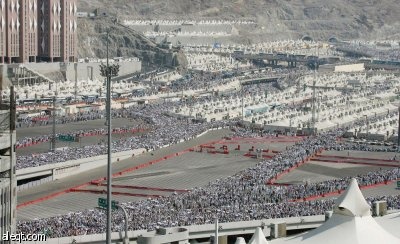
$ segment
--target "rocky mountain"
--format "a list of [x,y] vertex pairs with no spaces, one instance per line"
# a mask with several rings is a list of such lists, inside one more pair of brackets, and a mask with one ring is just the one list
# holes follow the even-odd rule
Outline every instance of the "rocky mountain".
[[[111,17],[103,17],[105,18],[83,19],[79,19],[78,24],[79,28],[78,37],[78,57],[83,58],[90,57],[105,58],[107,54],[107,41],[109,44],[109,57],[138,57],[141,59],[144,66],[158,66],[179,67],[184,69],[187,65],[187,61],[183,53],[178,49],[170,49],[156,45],[155,43],[131,29],[117,23]],[[107,37],[107,32],[109,33],[108,38]]]
[[[256,24],[250,27],[237,26],[238,34],[235,38],[239,42],[252,43],[260,41],[286,39],[296,39],[307,35],[315,39],[324,40],[334,36],[341,39],[399,38],[400,16],[400,5],[398,0],[234,0],[230,1],[222,0],[117,0],[113,1],[105,0],[79,0],[79,11],[86,11],[91,12],[98,9],[120,19],[202,19],[232,19],[245,18],[255,20]],[[104,56],[104,49],[98,48],[104,41],[104,36],[99,35],[104,24],[100,21],[80,19],[80,33],[79,38],[82,43],[80,47],[80,56]],[[114,40],[113,45],[118,46],[116,55],[121,56],[125,54],[140,52],[142,46],[147,45],[129,33],[124,32],[122,28],[111,38]]]

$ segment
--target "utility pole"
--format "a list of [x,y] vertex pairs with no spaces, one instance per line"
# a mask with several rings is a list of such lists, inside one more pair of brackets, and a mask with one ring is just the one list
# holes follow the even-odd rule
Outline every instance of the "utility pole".
[[52,126],[52,136],[50,148],[51,151],[54,152],[56,147],[56,93],[54,97],[53,95],[53,102],[52,119],[53,117]]
[[215,221],[215,234],[213,244],[218,244],[218,237],[219,235],[218,230],[219,226],[218,222],[218,218],[216,216]]
[[77,71],[78,63],[75,62],[74,64],[75,78],[74,94],[75,98],[75,103],[77,100],[77,93],[78,87],[77,89],[78,77],[78,73]]
[[399,112],[398,119],[398,134],[397,132],[398,136],[397,140],[398,152],[400,149],[400,134],[399,136],[400,130],[400,103],[398,106],[398,114]]
[[[10,86],[10,113],[9,124],[10,134],[9,132],[10,138],[10,159],[9,163],[10,167],[10,171],[14,167],[16,159],[14,143],[14,135],[16,128],[15,121],[16,123],[16,106],[15,93],[14,86]],[[16,199],[15,193],[13,190],[15,189],[14,186],[16,187],[17,183],[16,178],[16,174],[14,174],[10,172],[9,176],[10,177],[9,184],[9,191],[10,197]],[[9,219],[8,219],[10,223],[13,223],[13,204],[9,204],[9,208],[10,214],[8,215]],[[10,233],[12,233],[13,228],[10,224],[9,229]]]
[[314,73],[313,86],[312,103],[312,119],[311,123],[312,135],[314,135],[315,131],[315,125],[316,121],[315,110],[316,92],[315,93],[316,85],[316,75],[317,63],[318,55],[319,51],[317,47],[317,56],[314,62]]
[[316,84],[316,80],[315,71],[314,73],[313,87],[312,100],[312,113],[311,128],[312,132],[313,130],[312,134],[314,135],[315,124],[316,120],[315,115],[316,111],[315,110],[315,105],[316,95],[315,91],[316,87],[315,88]]
[[111,80],[109,66],[109,30],[107,30],[107,42],[106,47],[107,57],[106,66],[107,69],[106,73],[107,77],[107,102],[106,106],[107,114],[108,138],[108,144],[107,151],[108,155],[107,160],[107,231],[106,238],[107,244],[111,244],[111,208],[112,196],[111,179],[112,175],[111,156],[112,153],[111,146],[112,141],[111,132]]
[[123,242],[125,244],[129,244],[128,229],[128,214],[126,210],[121,204],[117,203],[117,207],[123,211],[125,220],[125,234]]
[[111,114],[111,76],[117,76],[119,71],[119,65],[115,64],[110,66],[109,63],[109,36],[110,28],[107,31],[107,41],[106,46],[107,58],[106,65],[100,63],[101,76],[106,77],[107,98],[106,105],[106,109],[108,133],[107,138],[108,138],[107,157],[107,204],[106,241],[107,244],[111,244],[111,221],[112,199],[112,189],[111,185],[112,171],[111,159],[112,153],[112,137],[111,119],[112,121]]
[[243,84],[241,84],[241,88],[242,102],[241,106],[242,104],[242,121],[244,124],[244,93]]

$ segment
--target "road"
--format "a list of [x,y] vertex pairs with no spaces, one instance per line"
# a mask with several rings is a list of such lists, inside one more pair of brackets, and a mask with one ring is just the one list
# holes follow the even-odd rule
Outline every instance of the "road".
[[[17,201],[19,204],[38,199],[49,195],[55,193],[86,183],[92,180],[98,179],[106,176],[106,166],[94,169],[89,172],[79,174],[52,182],[46,183],[37,187],[18,192]],[[200,144],[215,140],[221,139],[221,138],[229,133],[229,131],[224,129],[224,130],[213,131],[212,133],[208,133],[198,138],[197,138],[165,148],[149,153],[144,154],[134,158],[121,161],[113,165],[113,173],[115,173],[158,158],[161,158],[172,153],[182,151]]]
[[[104,125],[105,120],[93,120],[91,121],[84,121],[65,124],[57,125],[56,128],[56,133],[66,133],[81,130],[103,129],[107,129],[107,126]],[[17,140],[26,137],[37,137],[43,135],[48,135],[52,134],[52,126],[51,125],[47,126],[40,126],[24,128],[17,128]],[[101,135],[97,136],[83,137],[80,142],[66,142],[56,141],[56,148],[65,147],[79,147],[89,145],[97,144],[101,141],[107,141],[107,135]],[[29,155],[33,153],[43,153],[49,151],[50,147],[50,141],[38,144],[28,147],[16,149],[17,156],[22,155]],[[130,119],[120,118],[116,118],[118,119],[113,119],[112,124],[113,128],[130,127],[134,127],[138,125],[137,121]],[[113,134],[112,138],[114,141],[127,136],[133,135],[129,133],[127,134]]]

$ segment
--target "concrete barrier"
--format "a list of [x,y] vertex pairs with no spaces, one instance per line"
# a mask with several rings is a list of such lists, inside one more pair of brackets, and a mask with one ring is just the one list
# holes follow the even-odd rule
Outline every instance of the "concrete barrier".
[[[107,164],[107,154],[86,158],[58,163],[43,165],[42,166],[20,169],[16,171],[17,180],[22,180],[42,176],[47,178],[52,177],[52,180],[60,179],[74,174],[78,174],[95,168],[103,166]],[[132,157],[132,155],[139,155],[147,151],[145,150],[147,149],[141,148],[137,149],[114,153],[112,155],[112,163],[115,163],[119,161]],[[197,138],[204,135],[210,131],[217,130],[224,128],[223,126],[219,128],[215,128],[209,129],[193,137],[193,138]],[[37,185],[40,183],[32,184],[28,185],[21,189],[26,189]],[[160,147],[161,148],[165,148],[170,146],[173,144],[167,144]],[[150,165],[158,162],[157,160],[153,162],[149,162]],[[184,142],[185,140],[181,138],[180,142]],[[183,154],[179,151],[179,155]]]
[[[262,227],[265,235],[270,236],[270,226],[274,223],[286,223],[288,230],[304,229],[315,228],[321,225],[325,220],[325,215],[317,215],[315,216],[309,216],[259,220],[224,223],[219,223],[219,232],[221,236],[253,234],[257,227]],[[78,243],[103,243],[106,238],[105,234],[96,234],[92,235],[85,235],[48,239],[45,243],[54,244],[68,244],[73,243],[74,239]],[[188,232],[187,240],[201,238],[208,238],[214,234],[215,228],[215,224],[207,224],[203,225],[182,226],[181,229],[187,229],[189,233]],[[138,243],[139,236],[144,237],[148,243],[155,243],[151,240],[159,240],[160,234],[155,231],[140,230],[136,231],[129,231],[128,236],[130,240],[130,243]],[[122,232],[114,232],[111,236],[114,243],[122,243],[124,233]],[[176,228],[166,228],[165,233],[176,233]],[[181,241],[181,234],[177,240]],[[186,231],[182,232],[182,234],[186,235]],[[28,242],[32,244],[36,242]]]
[[[99,167],[103,166],[107,164],[107,155],[101,155],[93,157],[57,163],[21,169],[16,171],[17,180],[27,179],[39,176],[52,176],[54,180],[63,178],[71,175],[80,173]],[[139,148],[141,149],[136,149],[122,152],[112,153],[112,163],[118,162],[118,157],[120,161],[132,157],[132,155],[140,155],[141,153],[147,151],[143,148]]]
[[17,191],[25,190],[30,188],[33,187],[38,186],[45,183],[52,181],[53,181],[53,177],[51,174],[51,176],[44,178],[43,178],[39,180],[29,182],[29,183],[17,186]]

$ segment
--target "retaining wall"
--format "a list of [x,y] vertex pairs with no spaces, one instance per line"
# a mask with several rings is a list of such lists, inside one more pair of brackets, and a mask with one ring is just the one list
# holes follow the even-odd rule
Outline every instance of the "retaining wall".
[[[103,166],[107,164],[107,154],[103,155],[75,160],[65,162],[61,163],[57,163],[21,169],[16,171],[17,180],[27,179],[39,176],[50,175],[53,177],[53,180],[59,179],[80,173],[99,167]],[[138,155],[143,153],[146,151],[144,148],[132,150],[122,152],[112,153],[112,163],[132,157],[132,155]]]

